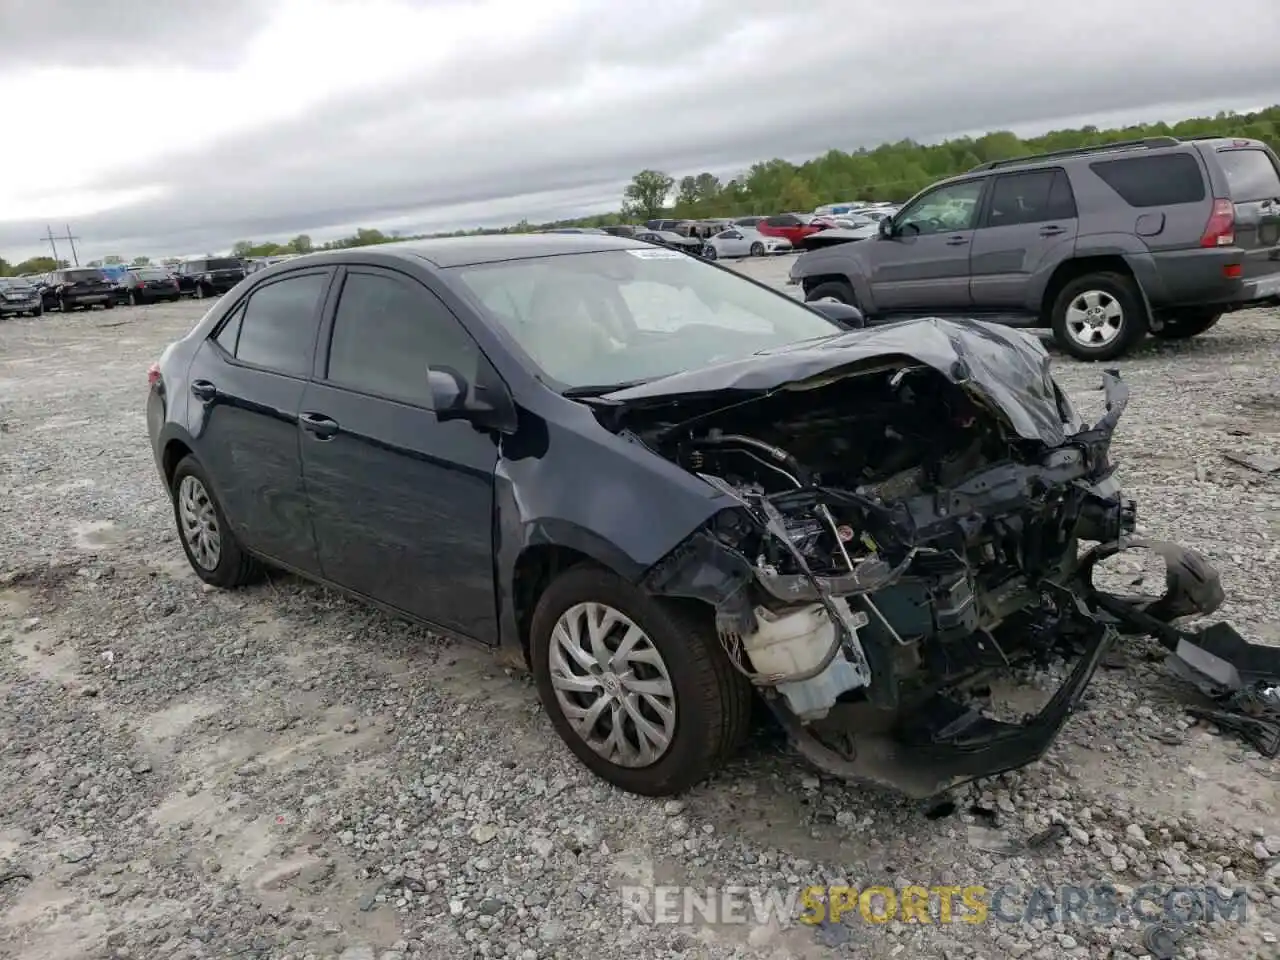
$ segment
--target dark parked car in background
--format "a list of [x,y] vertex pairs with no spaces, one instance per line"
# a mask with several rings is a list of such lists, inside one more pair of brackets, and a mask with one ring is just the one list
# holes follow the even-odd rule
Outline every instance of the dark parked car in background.
[[178,266],[176,276],[182,293],[198,299],[222,295],[246,277],[246,270],[244,262],[237,258],[203,258],[185,261]]
[[[591,235],[511,235],[424,240],[313,254],[261,271],[216,306],[150,368],[146,416],[155,459],[189,563],[204,582],[228,589],[255,580],[268,565],[293,571],[529,665],[554,728],[587,767],[622,789],[653,795],[676,793],[708,775],[744,738],[756,692],[803,753],[826,770],[924,795],[1032,761],[1049,747],[1115,636],[1078,564],[1078,540],[1112,543],[1133,527],[1133,510],[1117,491],[1107,451],[1128,394],[1119,378],[1107,377],[1107,418],[1087,430],[1052,380],[1045,349],[1017,331],[969,322],[923,319],[872,330],[849,329],[856,312],[840,304],[807,305],[729,270],[632,240]],[[950,698],[983,671],[1061,655],[1077,664],[1046,708],[1022,725],[990,719]],[[1145,609],[1148,620],[1191,612],[1180,601]]]
[[1228,311],[1280,301],[1280,161],[1264,142],[1248,139],[1155,137],[991,162],[927,188],[879,225],[878,237],[805,253],[792,266],[791,279],[802,284],[807,299],[832,298],[859,308],[872,323],[922,315],[965,316],[1025,327],[1049,328],[1062,348],[1081,360],[1112,360],[1125,354],[1148,333],[1164,339],[1185,339],[1207,331]]
[[65,313],[75,309],[99,306],[108,309],[115,307],[115,286],[98,268],[65,268],[50,272],[47,276],[47,284],[41,288],[43,309],[57,309]]
[[40,316],[43,312],[43,306],[39,291],[31,282],[22,278],[0,278],[0,317],[19,315]]
[[646,243],[661,246],[695,256],[700,256],[705,242],[696,237],[685,236],[671,231],[646,229],[637,231],[632,239]]
[[130,268],[123,282],[125,301],[133,305],[139,305],[161,301],[177,301],[181,296],[179,282],[169,271],[161,267],[142,267]]

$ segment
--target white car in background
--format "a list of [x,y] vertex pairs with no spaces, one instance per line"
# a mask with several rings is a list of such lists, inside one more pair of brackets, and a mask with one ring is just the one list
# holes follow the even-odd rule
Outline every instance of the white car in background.
[[792,252],[793,246],[786,238],[766,236],[749,227],[736,225],[711,237],[705,242],[703,255],[706,259],[713,260],[724,258],[776,255]]

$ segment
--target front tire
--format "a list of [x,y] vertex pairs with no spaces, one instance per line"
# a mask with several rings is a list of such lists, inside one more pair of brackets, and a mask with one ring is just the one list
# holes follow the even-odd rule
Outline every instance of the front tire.
[[756,242],[751,245],[749,252],[752,257],[759,257],[765,255],[765,247],[763,243],[760,242]]
[[260,578],[262,571],[260,563],[243,549],[229,526],[203,469],[194,456],[189,455],[181,460],[174,471],[171,487],[175,521],[184,552],[194,572],[205,582],[221,588],[233,588],[249,584]]
[[1055,340],[1062,349],[1077,359],[1093,361],[1110,361],[1125,354],[1142,339],[1148,329],[1146,309],[1137,286],[1131,278],[1118,273],[1100,272],[1082,276],[1069,281],[1059,293],[1052,308],[1051,325]]
[[806,294],[805,298],[806,302],[816,302],[826,300],[834,300],[847,305],[857,307],[856,299],[853,289],[848,283],[841,281],[827,281],[819,284]]
[[715,248],[708,244],[704,249],[703,254],[704,258],[710,261],[714,261],[718,259],[718,254]]
[[1223,314],[1219,312],[1187,310],[1174,314],[1166,318],[1160,329],[1152,329],[1153,336],[1166,340],[1180,340],[1192,338],[1205,332],[1217,324]]
[[709,617],[696,617],[694,611],[654,597],[611,572],[589,565],[571,568],[553,581],[537,602],[531,626],[530,655],[539,696],[557,732],[581,762],[602,779],[626,791],[647,796],[667,796],[680,793],[708,776],[738,747],[746,732],[751,706],[751,690],[746,678],[735,670],[720,646]]

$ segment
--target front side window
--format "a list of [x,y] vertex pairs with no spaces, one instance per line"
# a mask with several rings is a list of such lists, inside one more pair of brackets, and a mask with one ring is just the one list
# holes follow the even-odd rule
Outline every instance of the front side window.
[[653,247],[537,258],[452,268],[445,273],[481,304],[492,323],[504,329],[559,390],[633,383],[748,356],[756,352],[799,341],[839,335],[841,329],[792,298],[675,251]]
[[971,229],[976,219],[977,205],[983,189],[983,180],[973,180],[941,187],[920,198],[894,219],[896,231],[906,236],[933,234]]
[[346,277],[338,303],[330,343],[326,379],[335,385],[429,408],[428,366],[447,367],[474,384],[479,366],[479,349],[438,297],[416,282],[394,274],[352,272]]
[[270,283],[254,291],[245,306],[235,353],[237,359],[275,371],[295,376],[307,376],[311,370],[320,301],[327,284],[327,274],[306,274]]

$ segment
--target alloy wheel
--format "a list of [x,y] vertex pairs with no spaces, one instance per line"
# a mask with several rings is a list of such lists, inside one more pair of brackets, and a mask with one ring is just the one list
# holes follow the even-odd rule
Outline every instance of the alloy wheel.
[[1088,347],[1101,347],[1109,344],[1119,336],[1125,320],[1123,309],[1115,296],[1103,290],[1087,290],[1075,297],[1067,307],[1065,317],[1065,328],[1070,337],[1078,344]]
[[674,738],[676,726],[675,690],[664,660],[647,634],[629,617],[605,603],[585,602],[573,605],[559,618],[552,632],[547,656],[551,682],[560,711],[578,736],[596,753],[617,766],[635,768],[653,765],[668,751]]
[[216,512],[212,500],[200,479],[189,474],[182,478],[178,493],[178,509],[182,536],[193,558],[203,570],[212,571],[217,568],[221,555],[221,539]]

